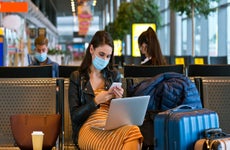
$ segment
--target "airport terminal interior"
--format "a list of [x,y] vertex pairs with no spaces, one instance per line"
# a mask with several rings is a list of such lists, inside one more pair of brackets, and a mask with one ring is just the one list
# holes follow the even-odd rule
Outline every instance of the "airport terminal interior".
[[[126,97],[128,86],[137,84],[146,79],[163,73],[174,72],[179,73],[189,78],[196,87],[202,102],[202,106],[214,111],[218,113],[220,126],[226,133],[230,134],[229,119],[230,93],[229,95],[230,82],[230,0],[209,0],[199,1],[191,0],[191,4],[185,4],[183,0],[171,1],[173,0],[0,0],[0,115],[0,150],[20,150],[15,141],[19,143],[21,138],[19,135],[19,142],[15,137],[19,132],[13,133],[17,128],[17,124],[12,125],[12,114],[26,113],[49,114],[61,114],[61,121],[59,116],[52,116],[60,122],[60,126],[56,126],[57,134],[52,133],[52,137],[48,139],[56,138],[52,142],[53,150],[75,150],[75,146],[72,140],[72,128],[68,103],[68,95],[69,79],[70,73],[78,69],[81,64],[90,41],[95,33],[100,30],[107,30],[111,35],[114,42],[114,66],[121,72],[122,78],[122,84]],[[148,29],[148,27],[152,27],[155,31],[157,35],[163,55],[167,63],[165,66],[140,66],[143,59],[137,40],[140,34]],[[50,66],[36,67],[28,67],[34,58],[35,52],[35,38],[39,36],[45,36],[48,40],[48,57],[59,65],[59,77],[55,78],[52,77],[52,69]],[[12,3],[16,3],[22,7],[11,7],[7,10],[6,6]],[[195,5],[191,5],[194,1]]]
[[[53,60],[66,65],[79,64],[86,48],[93,34],[98,30],[104,30],[108,24],[113,23],[119,17],[126,14],[118,14],[120,5],[126,3],[132,3],[132,0],[99,0],[51,0],[47,1],[37,0],[25,0],[28,4],[28,12],[18,13],[0,13],[1,29],[1,35],[4,39],[3,46],[1,50],[1,66],[25,66],[29,64],[28,56],[33,56],[34,50],[34,40],[36,36],[44,33],[49,40],[49,52]],[[131,64],[139,63],[140,54],[136,39],[140,32],[145,30],[149,24],[156,24],[156,30],[161,46],[162,52],[166,57],[177,56],[207,57],[210,64],[210,57],[224,57],[227,61],[230,49],[230,32],[228,27],[230,24],[229,14],[230,9],[229,4],[229,0],[221,0],[218,2],[210,1],[210,8],[214,9],[207,16],[196,14],[193,19],[184,13],[177,12],[170,10],[169,4],[169,0],[153,0],[154,4],[158,7],[156,9],[160,16],[157,18],[152,18],[146,22],[134,22],[129,24],[128,33],[124,35],[122,39],[115,39],[115,56],[120,57],[124,57],[124,61],[118,63]],[[141,24],[137,31],[135,29],[135,23]],[[86,15],[81,18],[80,12],[86,12]],[[149,12],[149,14],[154,15],[154,12]],[[140,23],[148,23],[146,26]],[[175,63],[174,60],[168,63]],[[83,27],[80,26],[84,23]],[[148,13],[143,11],[142,13]]]

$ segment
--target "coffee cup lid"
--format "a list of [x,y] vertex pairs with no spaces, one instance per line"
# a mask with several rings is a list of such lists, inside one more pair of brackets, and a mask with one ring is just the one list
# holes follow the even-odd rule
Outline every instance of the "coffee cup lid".
[[41,131],[34,131],[33,130],[32,135],[43,135],[45,134]]

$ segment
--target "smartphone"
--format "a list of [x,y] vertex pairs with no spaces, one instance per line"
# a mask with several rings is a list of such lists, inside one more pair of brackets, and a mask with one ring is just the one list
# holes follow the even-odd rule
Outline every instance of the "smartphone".
[[120,82],[113,82],[110,88],[115,87],[121,87],[122,85],[122,83]]

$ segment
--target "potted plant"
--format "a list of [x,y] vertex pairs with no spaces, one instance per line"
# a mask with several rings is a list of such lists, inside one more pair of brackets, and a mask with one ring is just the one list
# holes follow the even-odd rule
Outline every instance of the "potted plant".
[[114,22],[109,23],[105,28],[106,31],[110,32],[113,38],[123,40],[126,34],[131,34],[131,24],[134,23],[155,23],[158,28],[160,27],[160,12],[158,11],[158,7],[154,0],[135,0],[132,2],[124,2],[120,5],[117,16],[114,21]]

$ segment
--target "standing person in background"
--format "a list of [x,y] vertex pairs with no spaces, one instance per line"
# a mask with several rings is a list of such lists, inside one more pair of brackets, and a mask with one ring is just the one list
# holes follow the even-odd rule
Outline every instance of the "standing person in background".
[[119,128],[107,131],[91,128],[98,123],[98,121],[105,123],[108,113],[110,103],[112,98],[121,98],[123,94],[124,90],[122,87],[114,87],[110,88],[113,82],[121,82],[121,76],[119,72],[113,67],[113,59],[114,47],[113,40],[109,33],[102,31],[97,31],[93,37],[86,51],[86,54],[78,71],[73,72],[70,76],[69,95],[69,104],[72,124],[73,134],[73,141],[80,149],[91,150],[140,150],[143,139],[142,135],[138,127],[134,125],[123,126]]
[[154,30],[150,27],[146,30],[147,31],[142,32],[140,36],[138,38],[138,44],[140,49],[141,55],[142,53],[145,57],[145,59],[140,63],[143,65],[165,65],[167,64],[165,59],[163,55],[162,54],[160,44],[156,34]]
[[47,38],[43,36],[40,36],[35,39],[35,56],[34,54],[35,60],[32,61],[32,65],[31,63],[30,66],[35,66],[33,65],[37,66],[41,65],[39,66],[46,65],[52,65],[52,76],[55,77],[59,77],[59,69],[58,71],[59,64],[53,61],[49,58],[47,57],[48,49],[48,40]]

